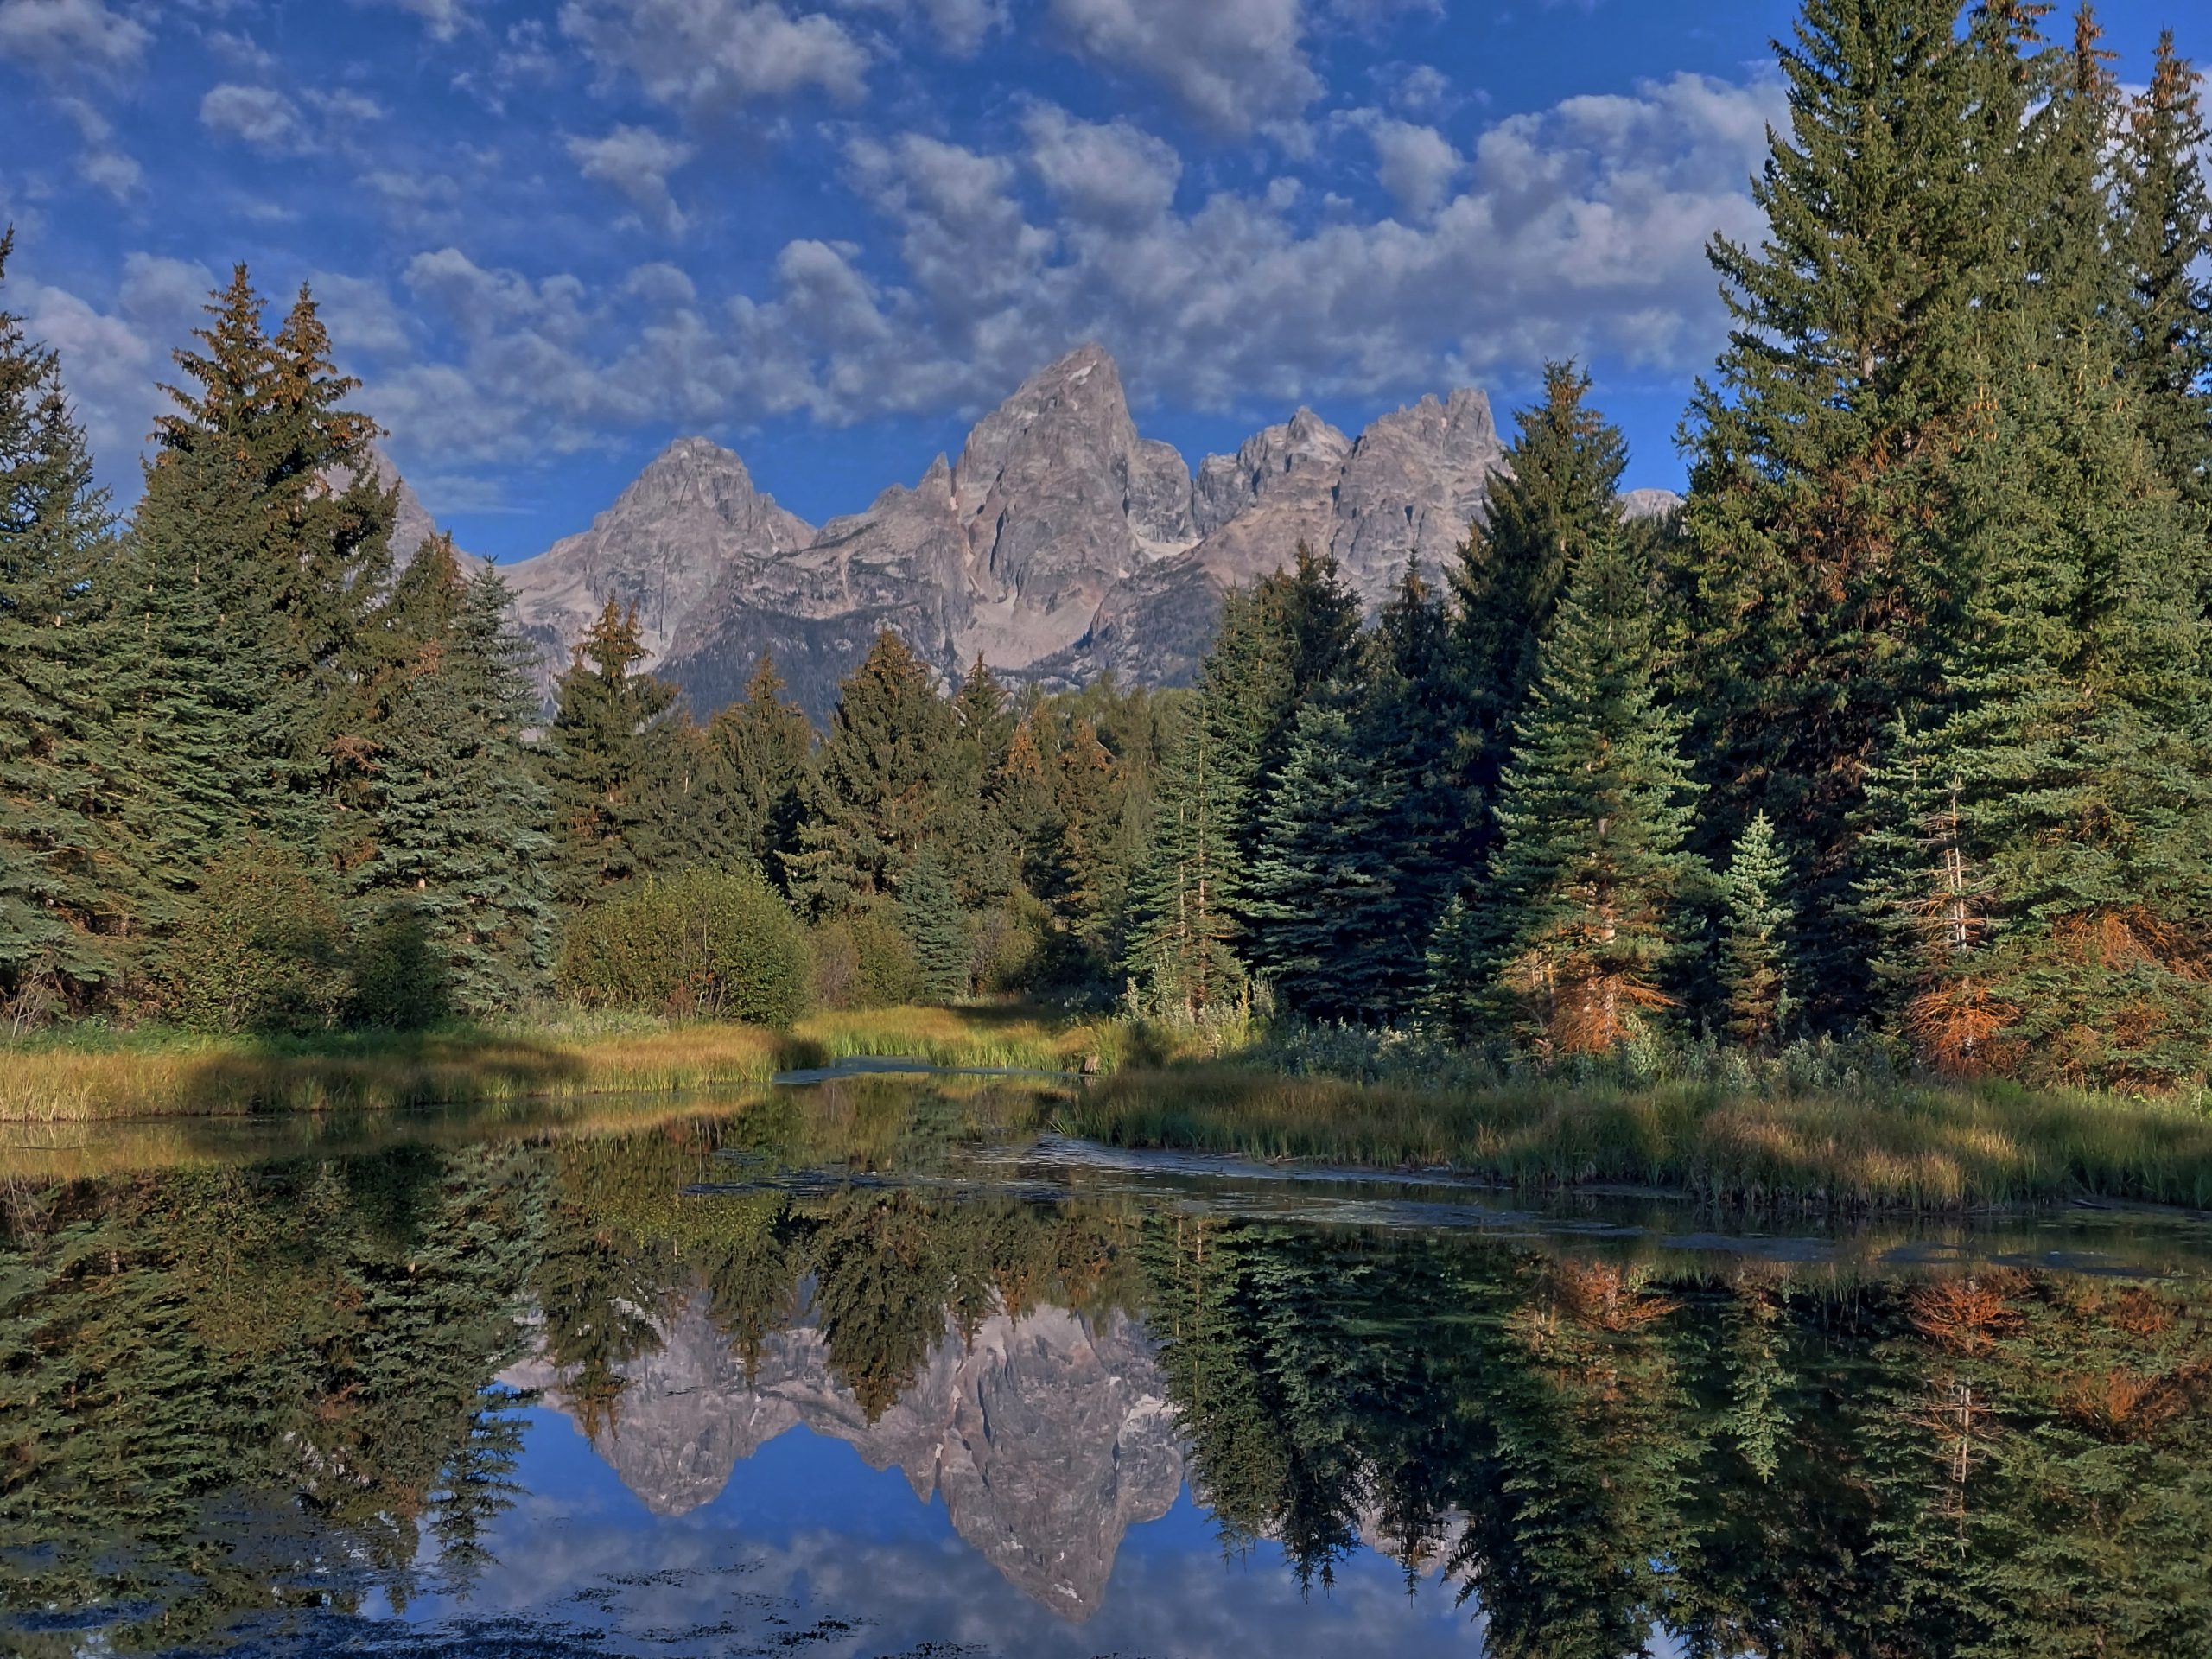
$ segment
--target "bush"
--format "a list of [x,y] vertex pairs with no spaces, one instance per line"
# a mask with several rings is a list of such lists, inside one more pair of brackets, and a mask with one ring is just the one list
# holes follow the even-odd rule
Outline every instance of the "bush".
[[588,1007],[634,1008],[773,1026],[788,1025],[805,1010],[812,961],[804,930],[760,872],[748,867],[731,873],[696,868],[647,885],[641,892],[585,912],[569,925],[559,972],[563,988]]
[[434,948],[423,917],[416,905],[404,899],[390,905],[359,933],[354,943],[351,1020],[356,1024],[398,1031],[423,1031],[437,1024],[451,1014],[451,982],[446,965]]
[[811,982],[814,999],[818,1006],[842,1011],[858,1006],[862,997],[859,949],[851,925],[842,918],[821,924],[810,932],[813,970]]
[[912,945],[896,913],[886,906],[856,912],[849,923],[856,950],[859,998],[855,1007],[899,1007],[920,1000],[923,989],[921,975]]
[[299,1034],[333,1027],[350,993],[344,926],[336,906],[304,864],[281,850],[255,842],[225,854],[211,864],[160,963],[155,994],[164,1013],[188,1027],[232,1033]]

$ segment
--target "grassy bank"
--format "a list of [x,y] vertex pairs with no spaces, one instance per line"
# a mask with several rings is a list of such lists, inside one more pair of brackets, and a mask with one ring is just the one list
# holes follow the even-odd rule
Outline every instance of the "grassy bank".
[[1723,1203],[1807,1208],[1950,1210],[2092,1198],[2212,1207],[2212,1122],[2193,1107],[2004,1088],[1895,1084],[1855,1093],[1745,1095],[1705,1083],[1661,1083],[1640,1087],[1534,1080],[1428,1090],[1319,1077],[1293,1077],[1231,1060],[1160,1070],[1127,1068],[1071,1103],[1059,1119],[1065,1131],[1119,1147],[1183,1148],[1394,1168],[1442,1167],[1523,1188],[1558,1188],[1605,1183],[1656,1186]]
[[0,1047],[0,1122],[77,1122],[109,1119],[378,1109],[625,1094],[667,1094],[765,1082],[778,1071],[859,1056],[911,1056],[939,1065],[1072,1070],[1092,1053],[1109,1071],[1128,1046],[1116,1026],[1077,1024],[1025,1009],[901,1008],[813,1015],[786,1033],[740,1026],[572,1019],[413,1035],[361,1033],[298,1039],[216,1038],[159,1029],[124,1032],[82,1027]]

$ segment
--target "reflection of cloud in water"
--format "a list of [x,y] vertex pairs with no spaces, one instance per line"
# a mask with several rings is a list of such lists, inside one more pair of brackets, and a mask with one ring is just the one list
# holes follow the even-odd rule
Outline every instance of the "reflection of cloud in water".
[[[579,1510],[543,1496],[521,1503],[497,1526],[489,1567],[465,1604],[429,1599],[408,1610],[426,1646],[473,1627],[485,1637],[534,1625],[566,1637],[580,1653],[660,1654],[680,1659],[772,1649],[825,1656],[902,1655],[936,1643],[932,1654],[1072,1659],[1111,1653],[1127,1659],[1246,1659],[1256,1649],[1278,1659],[1342,1659],[1346,1654],[1470,1655],[1482,1651],[1478,1621],[1432,1580],[1409,1598],[1396,1565],[1368,1554],[1344,1565],[1333,1591],[1301,1598],[1289,1570],[1271,1546],[1224,1563],[1206,1519],[1185,1498],[1167,1518],[1132,1530],[1099,1611],[1078,1628],[1021,1593],[981,1556],[951,1536],[857,1539],[845,1531],[815,1527],[781,1539],[716,1525],[711,1509],[677,1520],[653,1517],[639,1505],[586,1498]],[[797,1435],[806,1453],[784,1477],[846,1478],[833,1464],[856,1454],[833,1441]],[[532,1436],[563,1434],[564,1426],[542,1418]],[[887,1480],[882,1495],[914,1503]],[[404,1653],[387,1636],[377,1652]]]

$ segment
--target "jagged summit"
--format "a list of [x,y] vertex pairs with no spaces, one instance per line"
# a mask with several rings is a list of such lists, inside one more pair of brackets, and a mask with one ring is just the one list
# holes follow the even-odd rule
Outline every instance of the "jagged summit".
[[638,605],[652,664],[683,685],[701,713],[738,696],[760,652],[772,651],[797,695],[820,715],[877,628],[890,626],[949,674],[980,656],[999,670],[1054,683],[1113,668],[1128,677],[1173,683],[1192,672],[1226,588],[1283,565],[1300,542],[1333,552],[1363,598],[1378,603],[1412,552],[1440,564],[1464,540],[1504,454],[1487,398],[1464,388],[1380,416],[1355,439],[1305,407],[1192,472],[1180,452],[1138,431],[1117,365],[1103,346],[1089,341],[1038,370],[975,425],[955,457],[938,456],[913,484],[888,486],[866,508],[814,529],[759,491],[740,457],[702,436],[671,442],[589,529],[509,569],[524,626],[540,646],[548,683],[607,598]]

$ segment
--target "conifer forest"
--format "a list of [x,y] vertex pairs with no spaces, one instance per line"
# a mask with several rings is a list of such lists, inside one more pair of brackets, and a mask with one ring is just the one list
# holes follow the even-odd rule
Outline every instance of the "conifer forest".
[[[1780,56],[1790,112],[1754,186],[1764,233],[1709,249],[1733,327],[1682,417],[1693,486],[1678,512],[1624,522],[1614,501],[1627,454],[1587,373],[1557,362],[1518,423],[1487,514],[1444,569],[1409,562],[1388,602],[1367,616],[1327,557],[1285,547],[1279,573],[1230,594],[1194,685],[1042,691],[976,668],[949,687],[887,630],[845,679],[828,730],[813,730],[764,656],[742,700],[702,720],[645,672],[635,615],[610,602],[545,702],[532,685],[498,573],[437,540],[404,548],[314,295],[270,307],[241,265],[183,345],[136,509],[120,518],[96,486],[62,361],[11,317],[0,340],[0,1002],[20,1027],[95,1014],[254,1032],[487,1019],[549,997],[683,1001],[772,1020],[810,997],[892,1001],[1006,992],[1091,999],[1188,1022],[1258,1008],[1309,1021],[1417,1027],[1541,1065],[1710,1041],[1768,1053],[1804,1039],[1865,1037],[1929,1071],[2158,1091],[2202,1076],[2212,1033],[2212,239],[2201,79],[2167,40],[2132,94],[2088,14],[2061,40],[2042,5],[1812,0]],[[679,960],[686,915],[734,906],[765,958],[720,966]]]

